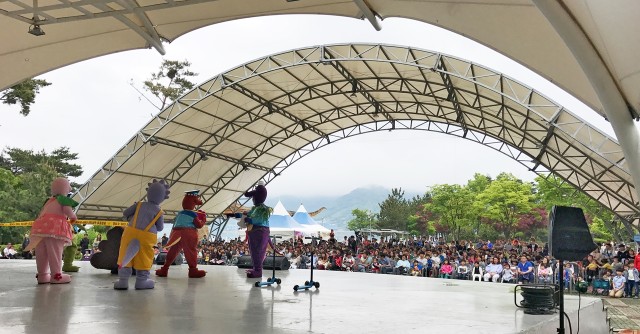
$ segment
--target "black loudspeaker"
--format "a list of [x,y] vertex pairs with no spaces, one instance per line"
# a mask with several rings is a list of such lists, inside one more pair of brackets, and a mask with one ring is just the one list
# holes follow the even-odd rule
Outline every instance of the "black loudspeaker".
[[[167,253],[168,252],[164,251],[158,254],[154,261],[155,264],[160,265],[164,265],[166,261],[165,261]],[[180,265],[184,262],[183,257],[181,253],[178,253],[172,264],[173,265]]]
[[557,259],[561,259],[567,261],[579,261],[583,259],[598,247],[594,242],[584,215],[581,208],[558,206],[554,206],[551,212],[549,222],[549,238],[548,245],[550,254]]
[[[275,256],[275,270],[288,270],[290,266],[290,262],[286,257],[282,256]],[[237,268],[253,268],[253,264],[250,255],[245,255],[238,258]],[[273,269],[274,264],[273,263],[273,256],[267,256],[263,263],[263,269],[269,269],[269,270]]]

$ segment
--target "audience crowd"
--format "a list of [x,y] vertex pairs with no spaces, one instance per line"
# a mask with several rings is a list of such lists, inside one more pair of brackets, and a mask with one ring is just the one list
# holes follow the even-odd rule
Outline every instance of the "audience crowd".
[[[339,241],[332,237],[327,240],[318,239],[310,242],[301,238],[288,240],[276,243],[277,254],[288,258],[292,269],[308,269],[311,265],[317,270],[329,270],[451,279],[459,279],[492,282],[552,284],[561,281],[566,289],[572,289],[578,281],[586,281],[589,293],[608,294],[615,297],[638,297],[640,289],[640,255],[622,243],[614,248],[612,243],[605,243],[582,261],[566,263],[560,271],[558,261],[549,255],[546,243],[538,243],[534,237],[528,241],[514,240],[479,241],[475,242],[465,240],[446,242],[441,238],[411,237],[405,239],[385,238],[378,239],[365,236],[346,237]],[[219,240],[212,242],[203,239],[199,246],[198,257],[201,264],[224,265],[235,265],[241,255],[249,255],[247,244],[239,239],[228,241]]]
[[[287,257],[292,269],[308,269],[311,265],[317,270],[326,270],[383,274],[507,283],[528,283],[551,284],[561,281],[566,289],[571,289],[579,282],[585,281],[588,286],[587,292],[615,297],[639,298],[640,290],[640,253],[624,244],[604,243],[582,261],[566,263],[560,271],[557,260],[550,256],[546,243],[539,243],[533,237],[529,241],[513,240],[479,241],[475,242],[464,240],[445,242],[443,238],[422,237],[411,237],[400,239],[390,237],[374,238],[364,235],[346,237],[342,240],[336,240],[332,233],[329,239],[306,240],[300,237],[276,243],[277,255]],[[249,255],[248,244],[239,238],[228,241],[220,240],[210,241],[203,237],[198,246],[198,260],[200,264],[217,265],[236,265],[240,256]],[[98,239],[93,244],[85,237],[80,243],[81,253],[87,255],[97,248]],[[1,257],[8,258],[27,257],[17,252],[9,243],[0,253]],[[161,252],[169,239],[165,235],[158,242],[156,253]],[[23,244],[28,242],[27,235]]]

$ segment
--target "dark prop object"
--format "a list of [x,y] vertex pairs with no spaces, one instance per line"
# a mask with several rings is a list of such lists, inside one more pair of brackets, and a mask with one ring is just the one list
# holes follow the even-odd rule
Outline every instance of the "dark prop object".
[[99,252],[94,253],[91,257],[90,262],[92,266],[98,269],[113,270],[118,270],[117,262],[121,239],[124,229],[121,227],[112,227],[107,233],[107,239],[101,241],[98,245]]

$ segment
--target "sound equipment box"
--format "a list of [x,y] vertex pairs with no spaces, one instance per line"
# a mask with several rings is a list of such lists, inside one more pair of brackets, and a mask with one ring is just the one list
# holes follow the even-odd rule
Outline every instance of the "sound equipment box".
[[[282,256],[275,256],[275,270],[288,270],[290,266],[290,262],[286,257]],[[245,255],[238,258],[238,262],[237,264],[238,268],[253,268],[253,264],[250,255]],[[274,265],[272,256],[267,256],[263,263],[263,269],[267,269],[272,270]]]
[[[166,261],[165,260],[167,253],[168,252],[164,251],[159,253],[154,261],[156,265],[164,265]],[[184,262],[182,254],[178,253],[172,265],[180,265]]]
[[549,235],[548,244],[549,252],[553,257],[567,261],[579,261],[583,259],[598,247],[594,242],[584,215],[581,208],[558,206],[554,206],[550,214],[549,225]]

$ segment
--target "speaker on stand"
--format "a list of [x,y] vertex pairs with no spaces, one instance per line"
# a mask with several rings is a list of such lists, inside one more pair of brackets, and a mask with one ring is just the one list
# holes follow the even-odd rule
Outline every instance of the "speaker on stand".
[[[559,261],[558,272],[563,273],[564,269],[563,261],[580,261],[591,253],[597,246],[594,242],[587,223],[582,208],[559,206],[554,206],[551,211],[549,222],[549,234],[548,243],[549,253]],[[560,274],[558,282],[558,301],[560,312],[558,334],[565,334],[564,319],[564,288],[563,283],[564,275]]]
[[[290,267],[290,262],[286,257],[282,256],[275,256],[275,270],[288,270]],[[237,264],[238,268],[249,268],[247,269],[253,268],[253,263],[250,255],[245,255],[238,258]],[[273,257],[267,256],[263,263],[263,269],[273,269],[274,265]]]

